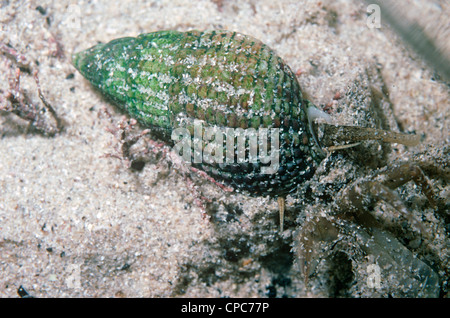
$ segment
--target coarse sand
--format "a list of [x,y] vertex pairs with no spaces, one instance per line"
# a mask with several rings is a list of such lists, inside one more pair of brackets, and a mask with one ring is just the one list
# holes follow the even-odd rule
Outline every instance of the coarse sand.
[[[306,286],[298,266],[295,238],[303,220],[311,213],[326,213],[319,209],[326,196],[310,197],[306,203],[300,195],[288,197],[285,230],[278,234],[278,208],[276,200],[223,192],[219,187],[194,175],[191,181],[179,166],[176,170],[163,158],[156,158],[140,169],[129,169],[125,162],[110,155],[116,153],[118,141],[110,130],[124,116],[97,92],[71,65],[70,54],[116,38],[167,29],[188,30],[227,29],[254,36],[273,48],[296,73],[305,96],[344,124],[376,125],[421,136],[421,145],[408,149],[402,145],[383,146],[383,151],[389,150],[383,158],[375,158],[375,168],[399,159],[408,159],[414,154],[433,152],[437,154],[449,144],[449,89],[447,84],[383,22],[379,28],[369,28],[367,3],[361,1],[217,0],[126,1],[122,0],[76,1],[0,1],[0,42],[13,48],[25,56],[32,70],[37,70],[43,94],[61,119],[64,129],[53,138],[30,132],[25,121],[3,110],[0,115],[0,297],[17,297],[20,285],[33,297],[226,297],[385,296],[392,293],[387,286],[385,290],[365,289],[359,281],[352,287],[350,281],[361,276],[355,272],[351,278],[341,278],[344,287],[327,286],[331,281],[317,276],[331,271],[323,270]],[[424,213],[428,234],[421,240],[400,240],[415,255],[430,265],[441,278],[441,295],[446,294],[449,269],[448,225],[428,208]],[[430,35],[448,44],[450,7],[446,1],[413,1],[418,10],[447,27]],[[0,94],[7,94],[17,66],[10,57],[0,55]],[[416,213],[426,199],[413,184],[402,188],[402,196]],[[353,162],[369,158],[372,150],[381,149],[377,143],[363,155],[344,159],[343,171],[358,171],[361,178],[369,169]],[[36,104],[40,103],[34,79],[30,73],[22,72],[20,86]],[[346,176],[338,170],[325,169],[326,175],[312,181],[310,188],[325,193],[320,185]],[[378,87],[388,100],[377,109],[383,125],[371,117],[374,113],[366,103],[375,103],[372,87]],[[450,196],[445,181],[439,180],[433,182],[441,198]],[[197,204],[199,195],[206,197],[206,212]],[[448,165],[448,151],[435,162]],[[298,193],[308,193],[303,187]],[[333,259],[339,263],[340,254]]]

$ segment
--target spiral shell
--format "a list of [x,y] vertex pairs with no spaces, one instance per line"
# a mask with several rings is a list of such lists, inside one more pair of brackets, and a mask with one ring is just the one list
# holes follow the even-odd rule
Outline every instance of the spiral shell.
[[[259,159],[240,162],[193,162],[193,165],[203,170],[213,177],[237,189],[255,195],[281,196],[293,191],[297,185],[313,175],[319,157],[315,150],[308,124],[306,112],[307,102],[303,100],[298,82],[292,71],[274,51],[255,38],[231,31],[184,32],[172,31],[160,31],[133,37],[120,38],[105,44],[99,44],[73,56],[73,64],[87,80],[143,125],[159,133],[166,142],[173,144],[171,137],[174,130],[181,127],[187,128],[194,140],[194,124],[201,122],[204,128],[212,127],[248,130],[262,128],[279,129],[279,165],[274,173],[263,173],[263,167],[268,164]],[[236,157],[236,145],[232,150]]]

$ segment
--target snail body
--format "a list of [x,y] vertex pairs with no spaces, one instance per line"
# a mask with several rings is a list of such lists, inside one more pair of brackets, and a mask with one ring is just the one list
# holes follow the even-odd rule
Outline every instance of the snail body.
[[[132,37],[119,38],[105,44],[99,44],[73,55],[73,64],[94,86],[144,126],[150,128],[169,144],[179,146],[185,159],[220,182],[251,195],[283,198],[296,189],[298,185],[311,178],[325,154],[316,136],[312,123],[318,118],[325,119],[325,138],[350,142],[344,146],[329,146],[329,150],[345,149],[368,139],[401,143],[411,146],[419,142],[418,136],[368,128],[331,125],[331,118],[303,98],[297,78],[288,65],[269,47],[255,38],[235,32],[217,30],[202,32],[159,31]],[[178,142],[180,135],[185,137],[182,147]]]

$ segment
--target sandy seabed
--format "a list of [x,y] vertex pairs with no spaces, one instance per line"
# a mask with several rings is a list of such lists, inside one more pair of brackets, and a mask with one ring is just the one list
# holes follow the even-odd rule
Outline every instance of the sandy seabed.
[[[422,194],[412,183],[399,190],[417,217],[421,211],[427,233],[419,240],[399,238],[409,251],[431,267],[440,277],[440,290],[424,295],[414,291],[397,294],[387,282],[381,290],[364,287],[364,274],[357,271],[363,266],[343,252],[321,267],[307,288],[299,269],[296,251],[296,237],[303,220],[313,213],[326,213],[325,195],[301,200],[307,186],[300,189],[297,196],[288,197],[285,231],[278,234],[278,208],[275,200],[268,198],[253,198],[237,193],[225,193],[215,185],[193,176],[196,192],[183,175],[162,160],[154,160],[139,171],[129,170],[123,161],[104,155],[114,153],[117,140],[107,129],[112,124],[102,111],[105,107],[117,123],[123,115],[96,92],[70,63],[72,53],[115,38],[168,29],[183,30],[227,29],[254,36],[273,48],[296,73],[305,96],[320,107],[326,107],[342,124],[379,124],[369,103],[374,103],[373,87],[378,87],[388,98],[378,109],[384,125],[391,129],[420,135],[422,139],[420,146],[409,149],[400,145],[392,145],[381,161],[383,166],[395,160],[411,158],[414,154],[431,152],[439,157],[436,164],[448,164],[448,152],[438,152],[449,144],[449,87],[383,23],[380,28],[368,28],[366,4],[358,1],[236,1],[182,0],[160,1],[0,1],[1,42],[14,48],[29,60],[32,69],[38,71],[43,93],[63,122],[63,130],[52,138],[27,131],[25,122],[6,112],[0,114],[0,297],[17,297],[20,285],[35,297],[305,297],[413,295],[417,296],[446,295],[449,266],[448,223],[428,209]],[[372,145],[364,155],[342,156],[344,165],[333,170],[324,166],[325,176],[314,178],[308,186],[322,194],[327,192],[320,185],[332,185],[343,178],[346,171],[354,171],[356,178],[363,177],[370,169],[354,160],[371,157]],[[7,56],[0,56],[0,92],[5,95],[17,66]],[[449,6],[430,5],[428,1],[414,1],[427,16],[449,17]],[[35,103],[40,103],[33,77],[25,72],[21,78],[21,86]],[[197,205],[195,194],[200,192],[211,201],[207,206],[208,219]],[[432,181],[440,197],[448,197],[449,191],[445,179]],[[348,274],[341,278],[332,276],[336,269]],[[397,273],[396,283],[401,282],[406,274]]]

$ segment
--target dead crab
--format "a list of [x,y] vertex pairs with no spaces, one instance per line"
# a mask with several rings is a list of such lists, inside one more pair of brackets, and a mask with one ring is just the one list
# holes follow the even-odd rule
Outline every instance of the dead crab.
[[[437,218],[444,224],[448,224],[449,218],[448,199],[436,195],[429,177],[446,186],[450,178],[449,153],[448,146],[440,149],[431,148],[426,152],[416,154],[411,161],[398,162],[372,175],[360,177],[352,181],[349,177],[353,172],[350,167],[345,167],[345,161],[341,154],[334,154],[325,160],[322,168],[330,173],[314,186],[317,194],[324,197],[337,194],[331,201],[312,204],[295,236],[294,250],[298,267],[309,289],[325,285],[334,290],[328,295],[337,296],[345,296],[349,294],[361,296],[426,297],[438,297],[447,292],[447,282],[442,277],[448,276],[448,245],[444,238],[448,236],[447,230],[438,230],[429,220]],[[412,180],[414,184],[416,195],[419,191],[427,200],[421,200],[421,211],[412,211],[416,204],[409,202],[409,207],[402,197],[407,197],[406,191],[400,196],[394,189],[407,187]],[[329,176],[332,169],[341,170],[341,175],[333,179],[334,188],[338,179],[338,189],[326,190]],[[439,241],[444,250],[434,251],[430,246],[432,241]],[[327,136],[336,136],[328,131]],[[386,219],[386,215],[391,215],[391,219]],[[310,278],[316,281],[310,284]]]

